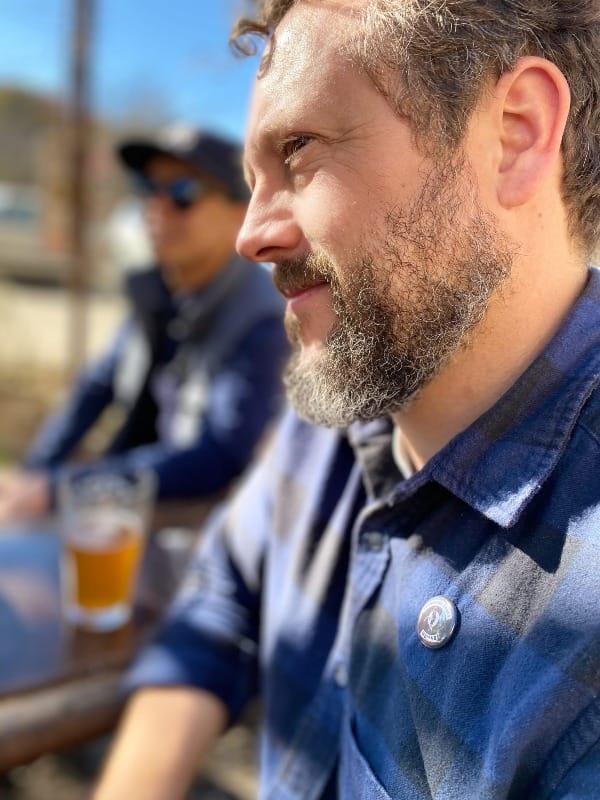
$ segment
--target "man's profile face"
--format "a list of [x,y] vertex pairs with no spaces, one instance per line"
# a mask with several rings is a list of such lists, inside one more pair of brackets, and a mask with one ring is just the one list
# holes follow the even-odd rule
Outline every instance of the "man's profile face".
[[[186,208],[179,208],[165,191],[150,195],[146,202],[146,215],[150,237],[157,260],[160,264],[167,282],[172,288],[192,291],[201,286],[212,276],[216,260],[225,258],[233,249],[233,240],[229,241],[223,256],[223,240],[231,238],[229,218],[231,204],[225,197],[213,191],[205,194]],[[202,176],[186,163],[165,155],[157,155],[150,160],[145,170],[145,175],[151,182],[164,186],[189,177],[203,182]]]
[[510,271],[510,254],[497,233],[493,217],[482,208],[466,151],[425,156],[416,146],[408,122],[397,117],[388,102],[342,52],[353,21],[351,9],[344,3],[300,3],[282,20],[256,85],[246,151],[247,171],[254,195],[237,245],[244,256],[274,262],[274,281],[287,298],[286,327],[298,350],[287,373],[288,394],[301,415],[321,424],[345,425],[356,418],[370,418],[401,409],[432,378],[482,318],[492,292]]

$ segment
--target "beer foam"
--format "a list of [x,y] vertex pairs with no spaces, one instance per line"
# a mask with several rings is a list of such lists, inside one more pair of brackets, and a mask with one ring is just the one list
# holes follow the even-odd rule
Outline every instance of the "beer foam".
[[83,509],[69,521],[66,539],[69,545],[83,551],[105,551],[122,545],[126,539],[132,537],[141,538],[143,531],[143,525],[140,515],[134,511],[122,509]]

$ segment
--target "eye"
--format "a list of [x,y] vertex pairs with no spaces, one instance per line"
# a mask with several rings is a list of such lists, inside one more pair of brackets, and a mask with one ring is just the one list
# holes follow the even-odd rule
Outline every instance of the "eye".
[[309,143],[311,137],[304,135],[300,135],[290,140],[283,145],[282,152],[284,156],[284,165],[289,166],[295,155]]

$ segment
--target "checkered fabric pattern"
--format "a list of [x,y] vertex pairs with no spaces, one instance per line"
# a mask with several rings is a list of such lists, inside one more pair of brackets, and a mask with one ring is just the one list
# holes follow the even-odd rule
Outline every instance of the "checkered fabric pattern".
[[[151,684],[187,684],[209,689],[225,701],[234,719],[250,695],[260,690],[264,703],[260,798],[271,800],[364,799],[449,800],[600,798],[600,392],[600,274],[593,269],[584,294],[550,345],[499,402],[407,481],[397,471],[390,451],[390,425],[380,422],[353,426],[346,435],[310,427],[288,414],[272,447],[229,506],[214,519],[161,635],[144,653],[130,675],[129,688]],[[418,639],[416,624],[422,605],[438,594],[450,599],[459,611],[461,625],[445,646],[431,650]]]

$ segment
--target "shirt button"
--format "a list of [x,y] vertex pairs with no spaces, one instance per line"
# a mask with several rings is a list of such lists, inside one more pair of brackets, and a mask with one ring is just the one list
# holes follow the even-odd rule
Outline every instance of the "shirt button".
[[426,648],[437,649],[447,645],[456,633],[459,616],[456,605],[449,599],[443,596],[435,596],[427,601],[420,611],[417,624],[417,633],[420,641]]
[[377,553],[382,551],[384,544],[384,536],[381,532],[377,531],[371,531],[366,533],[364,537],[364,541],[369,550],[374,553]]
[[334,675],[333,675],[335,683],[341,688],[345,688],[348,683],[348,671],[345,662],[341,662],[336,665],[334,671]]

